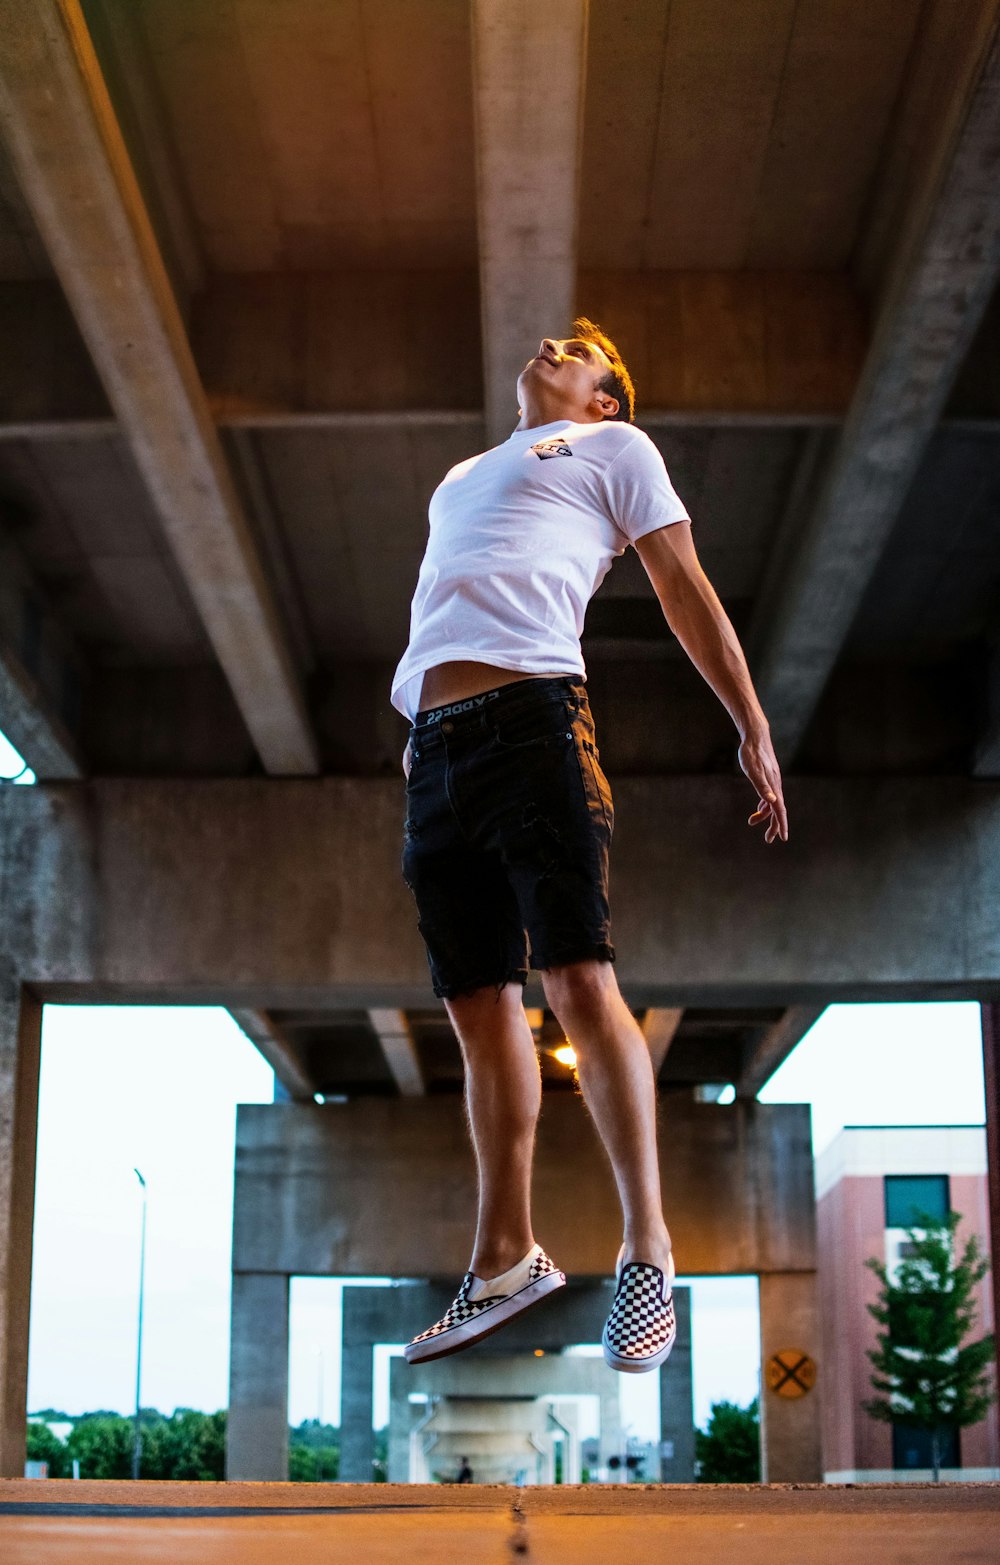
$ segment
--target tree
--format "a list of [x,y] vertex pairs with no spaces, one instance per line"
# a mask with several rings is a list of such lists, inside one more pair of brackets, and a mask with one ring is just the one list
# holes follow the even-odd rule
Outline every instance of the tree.
[[334,1426],[310,1418],[289,1429],[289,1476],[292,1481],[305,1482],[331,1482],[337,1480],[339,1472],[339,1430]]
[[130,1478],[132,1469],[133,1429],[132,1421],[115,1414],[84,1415],[77,1421],[66,1442],[66,1448],[69,1459],[79,1458],[81,1478]]
[[907,1230],[908,1249],[893,1278],[883,1263],[874,1257],[865,1263],[882,1284],[878,1301],[867,1308],[879,1325],[878,1346],[867,1353],[875,1369],[870,1380],[876,1395],[864,1405],[870,1417],[930,1435],[934,1481],[939,1481],[942,1435],[981,1421],[995,1397],[987,1374],[993,1354],[992,1335],[965,1343],[977,1316],[975,1290],[990,1268],[975,1236],[969,1238],[959,1254],[955,1238],[960,1215],[952,1211],[943,1222],[917,1213],[913,1227]]
[[169,1419],[154,1411],[144,1409],[140,1420],[142,1443],[140,1475],[144,1478],[205,1481],[222,1480],[225,1475],[226,1412],[221,1411],[210,1414],[195,1410],[178,1408]]
[[48,1476],[54,1478],[66,1476],[67,1464],[67,1450],[65,1445],[44,1422],[29,1422],[27,1426],[26,1447],[26,1457],[28,1461],[44,1462],[48,1463]]
[[756,1397],[746,1408],[725,1400],[712,1404],[706,1429],[695,1431],[696,1472],[698,1481],[708,1483],[752,1483],[760,1481],[759,1407]]
[[388,1456],[388,1425],[374,1431],[373,1483],[387,1482]]

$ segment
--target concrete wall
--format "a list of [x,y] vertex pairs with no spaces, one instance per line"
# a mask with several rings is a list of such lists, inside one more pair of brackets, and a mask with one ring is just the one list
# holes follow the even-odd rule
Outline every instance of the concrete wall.
[[[418,1003],[428,995],[426,967],[409,894],[398,875],[403,793],[399,781],[329,778],[319,781],[104,782],[3,790],[0,794],[0,955],[45,998],[215,999],[221,1003]],[[634,1004],[1000,996],[1000,894],[993,868],[1000,859],[1000,785],[953,780],[915,781],[792,779],[787,787],[793,834],[789,846],[770,850],[744,824],[752,800],[744,783],[723,777],[618,779],[612,890],[622,983]]]
[[[475,1170],[460,1097],[404,1100],[359,1099],[343,1105],[245,1105],[238,1109],[233,1271],[293,1275],[432,1277],[450,1281],[464,1273],[471,1250],[475,1212]],[[816,1262],[809,1108],[800,1105],[696,1104],[678,1095],[661,1102],[661,1174],[678,1269],[703,1274],[812,1272]],[[546,1097],[535,1146],[534,1205],[536,1236],[563,1269],[577,1277],[607,1277],[621,1239],[621,1213],[612,1175],[591,1119],[574,1094]]]

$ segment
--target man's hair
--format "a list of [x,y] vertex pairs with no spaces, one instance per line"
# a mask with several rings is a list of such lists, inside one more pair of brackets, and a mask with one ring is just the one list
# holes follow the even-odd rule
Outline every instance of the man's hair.
[[635,402],[635,388],[628,370],[617,347],[595,322],[586,317],[578,317],[573,324],[574,335],[598,346],[610,361],[610,368],[598,382],[599,388],[618,400],[619,408],[613,416],[614,421],[632,422],[634,418]]

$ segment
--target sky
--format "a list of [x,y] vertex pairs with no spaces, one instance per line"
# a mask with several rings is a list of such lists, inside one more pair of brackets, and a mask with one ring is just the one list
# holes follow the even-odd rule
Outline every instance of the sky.
[[[233,1161],[236,1103],[271,1102],[274,1079],[260,1056],[225,1011],[217,1009],[47,1006],[44,1012],[28,1407],[55,1407],[71,1413],[102,1407],[127,1412],[133,1406],[141,1196],[136,1166],[147,1181],[148,1223],[142,1402],[169,1412],[178,1405],[212,1410],[226,1404]],[[761,1095],[765,1101],[807,1101],[813,1104],[815,1147],[820,1151],[843,1124],[982,1122],[984,1113],[978,1007],[970,1004],[833,1006],[827,1010]],[[756,1284],[753,1278],[692,1279],[696,1420],[703,1424],[714,1399],[748,1402],[757,1391]],[[339,1282],[300,1278],[293,1283],[289,1418],[339,1420]],[[623,1417],[640,1439],[657,1437],[657,1377],[622,1377]],[[387,1418],[387,1349],[376,1360],[376,1423]]]
[[22,786],[36,782],[35,775],[25,764],[23,759],[1,732],[0,734],[0,781],[15,781]]

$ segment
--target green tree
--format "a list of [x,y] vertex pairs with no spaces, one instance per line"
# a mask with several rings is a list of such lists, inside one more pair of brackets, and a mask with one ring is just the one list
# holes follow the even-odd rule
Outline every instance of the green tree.
[[708,1483],[754,1483],[760,1480],[759,1406],[756,1397],[746,1408],[725,1400],[713,1403],[706,1428],[695,1432],[696,1473],[698,1481]]
[[332,1482],[339,1477],[339,1430],[334,1426],[311,1419],[291,1428],[289,1432],[289,1476],[292,1481],[307,1482]]
[[27,1461],[48,1462],[48,1476],[55,1478],[66,1476],[67,1470],[67,1450],[65,1445],[44,1422],[29,1422],[27,1426],[26,1455]]
[[133,1426],[131,1421],[116,1414],[86,1414],[77,1420],[66,1441],[66,1449],[70,1462],[74,1457],[80,1461],[80,1476],[87,1479],[108,1478],[130,1478],[131,1472],[133,1441]]
[[141,1421],[142,1448],[140,1472],[143,1478],[203,1481],[222,1480],[225,1475],[226,1412],[222,1411],[209,1414],[196,1410],[178,1408],[169,1419],[151,1410],[143,1410]]
[[956,1237],[960,1215],[952,1211],[943,1222],[918,1213],[913,1227],[907,1230],[908,1251],[891,1279],[884,1264],[875,1257],[866,1262],[881,1284],[879,1300],[867,1308],[880,1326],[877,1347],[867,1353],[875,1369],[870,1379],[876,1396],[863,1405],[871,1417],[906,1428],[923,1431],[930,1435],[935,1482],[939,1480],[942,1435],[981,1421],[995,1397],[989,1383],[989,1367],[993,1354],[993,1336],[984,1336],[972,1343],[965,1340],[975,1323],[977,1308],[974,1292],[990,1268],[974,1235],[958,1251]]

